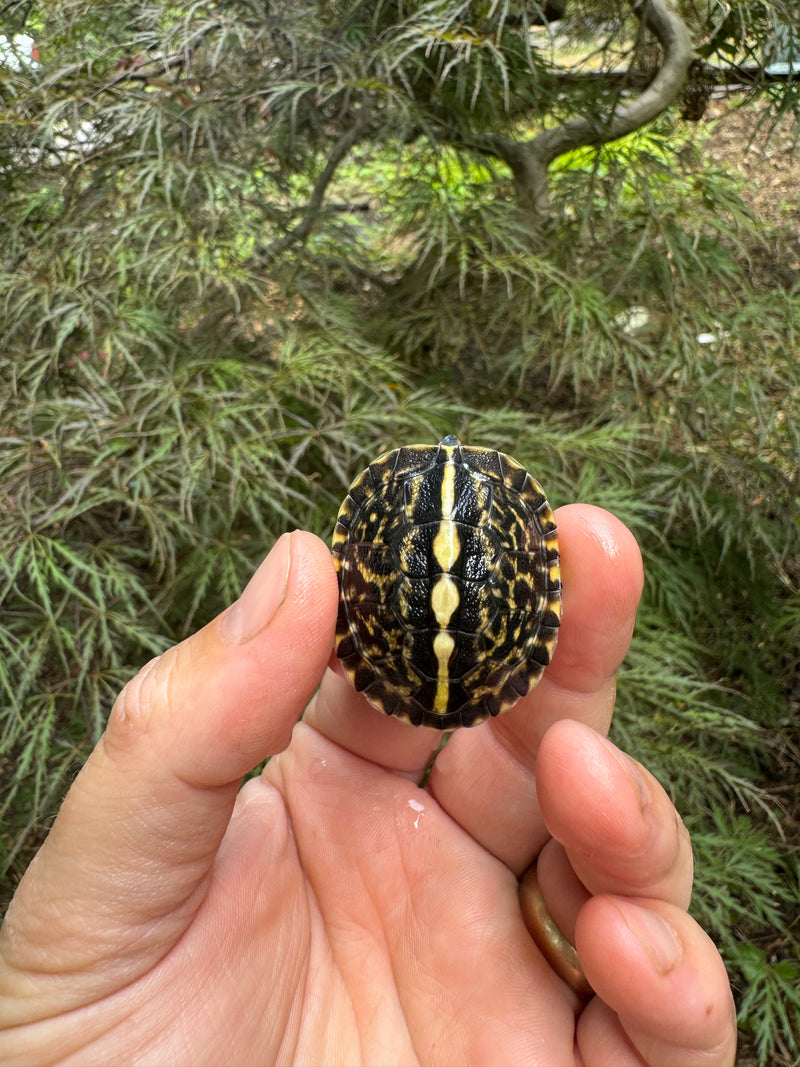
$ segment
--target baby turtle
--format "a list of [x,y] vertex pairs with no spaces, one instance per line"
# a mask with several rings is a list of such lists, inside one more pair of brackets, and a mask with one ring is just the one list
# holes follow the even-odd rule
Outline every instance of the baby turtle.
[[335,651],[355,688],[380,710],[414,724],[444,730],[475,725],[507,710],[538,682],[554,651],[561,615],[561,587],[556,522],[542,488],[517,461],[496,450],[465,446],[452,434],[436,446],[410,445],[379,456],[354,482],[340,509],[331,544],[340,590]]

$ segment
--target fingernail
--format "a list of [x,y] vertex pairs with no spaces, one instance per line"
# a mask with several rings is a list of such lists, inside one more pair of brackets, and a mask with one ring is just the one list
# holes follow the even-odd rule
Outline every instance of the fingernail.
[[285,597],[291,560],[291,534],[287,533],[280,537],[247,585],[239,598],[227,611],[220,620],[220,631],[226,640],[232,643],[242,643],[259,633],[271,620]]
[[651,801],[650,786],[641,767],[634,759],[618,748],[607,738],[600,736],[601,741],[612,753],[625,772],[635,789],[637,794],[640,809],[642,809]]
[[672,925],[657,912],[646,907],[626,901],[624,907],[619,909],[626,924],[647,950],[657,970],[663,975],[669,973],[682,959],[682,945]]
[[635,788],[638,796],[640,809],[644,809],[651,799],[650,787],[641,767],[634,759],[625,753],[620,751],[621,762],[628,776]]

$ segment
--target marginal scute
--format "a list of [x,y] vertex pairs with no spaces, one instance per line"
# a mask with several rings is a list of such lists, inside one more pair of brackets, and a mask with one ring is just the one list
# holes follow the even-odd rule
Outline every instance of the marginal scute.
[[445,730],[474,725],[504,712],[536,685],[553,654],[561,618],[561,586],[556,523],[542,488],[519,463],[500,452],[464,446],[450,434],[436,446],[410,445],[381,455],[355,480],[341,507],[331,543],[340,589],[336,650],[347,676],[374,706],[409,723]]

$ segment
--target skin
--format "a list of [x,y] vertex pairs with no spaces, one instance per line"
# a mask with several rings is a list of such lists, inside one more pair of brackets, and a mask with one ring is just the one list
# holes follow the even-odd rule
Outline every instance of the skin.
[[[692,882],[691,843],[671,803],[653,777],[605,740],[614,705],[614,676],[630,641],[643,576],[638,548],[627,529],[600,509],[575,504],[558,511],[564,590],[564,620],[556,654],[538,687],[503,718],[455,734],[437,757],[424,789],[417,786],[442,740],[434,731],[417,730],[371,709],[329,662],[336,613],[337,583],[327,547],[308,532],[281,538],[237,603],[199,632],[146,666],[119,696],[104,735],[74,784],[43,847],[21,883],[0,934],[0,1060],[17,1064],[511,1063],[515,1064],[730,1065],[735,1057],[735,1023],[728,978],[713,943],[686,913]],[[536,857],[543,895],[560,928],[574,940],[595,996],[585,1004],[549,969],[520,918],[517,880]],[[263,775],[240,788],[240,777],[267,754],[275,754]]]

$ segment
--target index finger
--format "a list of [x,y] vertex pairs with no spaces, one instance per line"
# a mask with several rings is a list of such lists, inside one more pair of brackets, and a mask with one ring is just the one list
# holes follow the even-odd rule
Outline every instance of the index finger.
[[539,685],[506,714],[475,729],[458,731],[436,759],[427,788],[445,810],[481,844],[519,874],[531,863],[549,835],[537,803],[534,767],[540,739],[552,723],[563,718],[577,719],[606,734],[613,714],[616,672],[629,646],[643,581],[641,557],[634,537],[620,521],[601,508],[576,503],[557,510],[563,588],[563,621],[555,654]]

